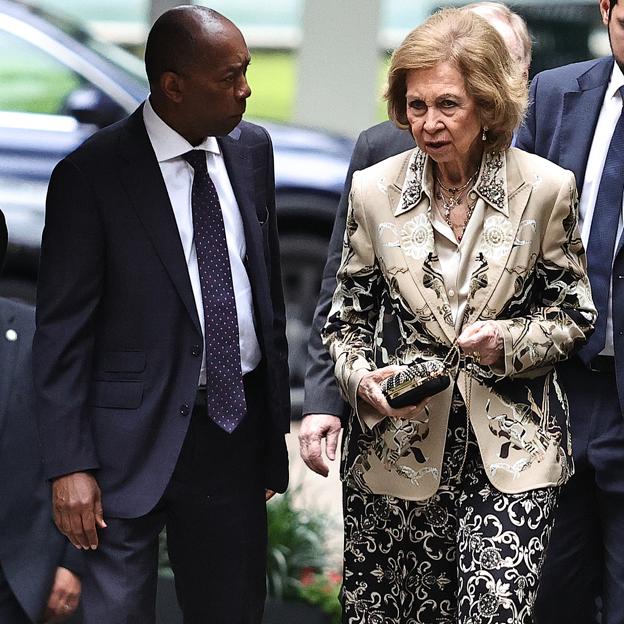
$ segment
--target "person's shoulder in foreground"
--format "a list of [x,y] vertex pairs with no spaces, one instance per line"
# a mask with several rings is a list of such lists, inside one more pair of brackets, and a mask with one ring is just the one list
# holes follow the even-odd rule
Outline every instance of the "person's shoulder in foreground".
[[0,567],[13,596],[5,595],[0,602],[0,618],[9,617],[4,609],[22,610],[33,621],[70,615],[76,609],[80,593],[80,582],[77,575],[82,573],[81,554],[73,548],[56,529],[51,519],[49,487],[43,476],[34,410],[31,374],[31,346],[35,325],[34,307],[0,297],[0,465]]

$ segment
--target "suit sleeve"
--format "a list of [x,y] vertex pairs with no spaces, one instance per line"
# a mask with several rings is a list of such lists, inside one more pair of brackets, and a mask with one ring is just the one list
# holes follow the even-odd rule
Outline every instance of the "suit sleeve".
[[305,382],[305,399],[303,409],[303,414],[322,413],[335,415],[344,419],[346,405],[341,396],[334,377],[334,365],[328,352],[322,342],[321,331],[326,322],[336,285],[336,276],[341,260],[351,185],[354,172],[366,168],[372,164],[369,144],[367,135],[364,131],[359,137],[354,149],[335,219],[328,250],[328,255],[322,278],[321,288],[315,312],[308,347],[308,358]]
[[519,129],[516,138],[515,147],[531,153],[536,153],[535,149],[536,113],[535,115],[536,97],[539,79],[539,75],[536,75],[531,84],[529,94],[529,104],[525,120]]
[[65,159],[55,168],[50,181],[46,205],[46,216],[42,242],[37,298],[37,325],[33,346],[33,367],[37,404],[37,411],[46,479],[50,479],[73,472],[98,469],[98,461],[86,408],[90,383],[94,342],[94,326],[103,283],[104,261],[103,230],[93,192],[82,173],[72,161]]
[[343,396],[354,409],[363,424],[370,428],[382,419],[367,403],[358,399],[358,386],[363,376],[376,368],[374,361],[374,332],[380,311],[383,288],[383,279],[376,260],[374,249],[367,225],[359,173],[354,174],[345,231],[342,259],[337,275],[337,285],[328,317],[322,335],[324,341],[335,364],[334,373]]
[[567,358],[575,348],[583,344],[593,329],[596,313],[591,297],[590,285],[586,270],[586,258],[578,230],[578,204],[574,176],[571,172],[567,172],[567,180],[560,188],[543,236],[540,255],[535,266],[536,282],[535,289],[539,297],[535,311],[529,316],[495,321],[503,335],[505,353],[504,366],[504,376],[511,377],[552,366],[557,362]]

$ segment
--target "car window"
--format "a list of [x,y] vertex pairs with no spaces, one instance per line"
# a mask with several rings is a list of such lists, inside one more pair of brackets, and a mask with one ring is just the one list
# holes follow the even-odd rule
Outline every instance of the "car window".
[[5,111],[55,114],[61,112],[67,96],[81,84],[80,77],[49,54],[30,43],[4,30],[0,30],[0,110]]

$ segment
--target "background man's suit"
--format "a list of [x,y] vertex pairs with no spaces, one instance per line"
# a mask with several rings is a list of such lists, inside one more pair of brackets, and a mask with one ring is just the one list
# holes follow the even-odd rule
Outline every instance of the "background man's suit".
[[312,326],[308,348],[308,361],[305,382],[305,399],[302,414],[331,414],[343,418],[349,405],[342,399],[335,380],[333,363],[326,348],[322,344],[320,334],[328,315],[336,285],[336,274],[340,265],[352,176],[355,171],[364,169],[385,159],[413,148],[416,144],[408,131],[398,129],[391,121],[385,121],[366,130],[361,133],[355,146],[346,178],[345,185],[337,211],[328,250],[328,256],[323,274],[321,288]]
[[0,622],[10,624],[39,620],[48,599],[57,567],[61,566],[80,573],[82,555],[58,532],[51,517],[49,484],[44,480],[37,429],[32,374],[31,347],[34,330],[34,309],[0,297],[0,502],[0,613]]
[[[624,256],[619,240],[612,275],[612,289],[615,360],[615,371],[591,372],[576,358],[560,367],[570,403],[572,437],[576,474],[564,489],[560,500],[557,518],[546,561],[537,611],[539,623],[577,622],[581,624],[594,621],[592,605],[595,593],[602,594],[603,605],[602,622],[606,624],[621,622],[624,612],[624,421],[622,417],[624,402],[624,280]],[[581,197],[592,140],[613,67],[613,57],[571,65],[540,73],[533,81],[530,94],[530,106],[526,123],[518,132],[517,146],[542,156],[574,172]]]
[[[271,141],[263,128],[243,122],[228,136],[218,139],[243,222],[247,250],[246,267],[252,289],[256,331],[263,359],[255,375],[252,404],[248,398],[248,417],[232,436],[211,432],[212,448],[193,448],[197,431],[187,434],[197,391],[203,340],[184,254],[165,184],[145,128],[141,107],[131,117],[98,133],[58,165],[51,179],[42,247],[35,354],[35,374],[46,477],[51,478],[77,471],[93,471],[101,489],[105,520],[109,526],[100,535],[112,530],[109,518],[137,518],[159,509],[158,504],[166,496],[197,505],[212,506],[217,516],[222,499],[248,487],[257,488],[264,502],[264,488],[283,492],[289,480],[284,436],[290,422],[285,322],[277,238]],[[197,491],[171,491],[179,471],[197,473],[206,480]],[[219,593],[229,578],[236,593],[237,572],[225,572],[210,583],[206,579],[176,578],[176,582],[202,582]],[[139,592],[137,609],[151,609],[155,578],[145,587],[118,589]],[[265,518],[246,518],[238,524],[255,526],[265,542]],[[155,529],[152,523],[134,535],[124,535],[124,540],[140,539]],[[133,614],[110,612],[100,614],[112,623]],[[210,527],[196,526],[196,539],[209,538]],[[170,555],[181,546],[171,543],[173,531],[168,531]],[[255,565],[264,567],[263,552],[257,552]],[[221,518],[221,524],[231,522],[233,531],[238,519]],[[113,578],[117,572],[111,569],[99,574]],[[186,536],[185,545],[193,543],[193,535]],[[181,448],[186,464],[180,466]],[[98,556],[101,546],[87,560]],[[230,565],[238,565],[234,554]]]

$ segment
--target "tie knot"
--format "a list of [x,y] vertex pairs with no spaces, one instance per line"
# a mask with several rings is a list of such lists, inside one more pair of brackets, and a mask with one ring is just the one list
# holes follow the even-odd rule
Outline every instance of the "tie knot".
[[206,174],[207,172],[206,155],[204,150],[191,150],[182,155],[182,158],[188,162],[194,170],[196,174]]

